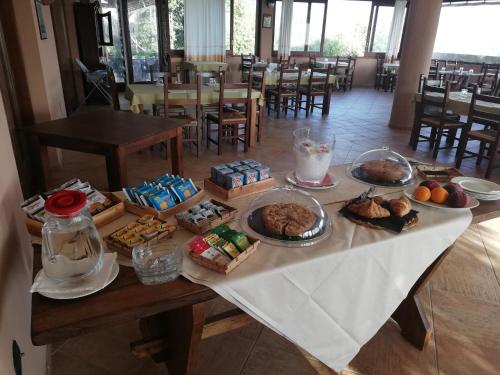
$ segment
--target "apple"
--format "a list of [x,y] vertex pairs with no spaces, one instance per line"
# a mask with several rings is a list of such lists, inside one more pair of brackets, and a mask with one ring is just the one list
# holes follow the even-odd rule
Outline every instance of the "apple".
[[464,192],[462,191],[454,191],[452,192],[451,192],[448,198],[447,203],[449,206],[456,208],[463,208],[467,206],[469,204],[470,200],[469,196]]
[[428,189],[432,191],[434,188],[439,187],[440,187],[440,185],[437,181],[433,180],[426,180],[422,182],[421,181],[420,186],[424,186],[428,188]]

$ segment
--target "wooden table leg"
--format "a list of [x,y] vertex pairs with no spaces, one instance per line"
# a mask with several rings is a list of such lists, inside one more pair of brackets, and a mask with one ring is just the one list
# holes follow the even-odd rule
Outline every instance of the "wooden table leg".
[[50,189],[49,184],[49,173],[50,167],[49,158],[48,147],[44,145],[39,145],[39,151],[41,175],[40,174],[41,180],[41,185],[45,191]]
[[204,304],[195,304],[140,320],[140,327],[145,338],[159,338],[164,337],[167,341],[164,351],[158,352],[151,357],[157,362],[165,362],[170,375],[193,375],[198,372],[199,362],[199,353],[205,319]]
[[256,137],[257,133],[256,128],[256,108],[257,106],[256,99],[252,99],[251,102],[249,110],[250,110],[250,123],[248,128],[249,130],[249,134],[247,135],[248,141],[247,139],[248,147],[252,147],[256,145]]
[[180,176],[184,176],[183,161],[183,152],[182,148],[183,140],[182,127],[178,127],[176,133],[177,133],[176,137],[172,138],[170,141],[171,145],[172,167],[172,173]]
[[106,165],[108,181],[109,191],[117,191],[121,189],[126,186],[127,182],[126,154],[122,148],[119,147],[115,149],[110,151],[106,156]]
[[425,287],[433,274],[452,249],[453,245],[448,248],[430,265],[413,286],[405,299],[401,303],[392,315],[392,318],[399,324],[403,336],[418,349],[423,350],[430,340],[432,336],[432,332],[430,324],[426,317],[418,298],[417,293]]

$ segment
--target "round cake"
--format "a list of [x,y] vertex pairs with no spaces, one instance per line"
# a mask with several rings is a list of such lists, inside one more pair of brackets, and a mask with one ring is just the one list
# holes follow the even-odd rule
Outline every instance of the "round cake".
[[359,166],[360,170],[365,177],[371,180],[390,183],[392,182],[396,183],[401,182],[404,176],[405,172],[404,166],[396,162],[387,160],[379,160],[377,161],[369,161]]
[[264,226],[269,232],[275,235],[283,235],[292,237],[301,236],[313,227],[316,221],[316,215],[309,209],[294,203],[288,203],[284,204],[275,204],[266,206],[261,210],[261,215]]

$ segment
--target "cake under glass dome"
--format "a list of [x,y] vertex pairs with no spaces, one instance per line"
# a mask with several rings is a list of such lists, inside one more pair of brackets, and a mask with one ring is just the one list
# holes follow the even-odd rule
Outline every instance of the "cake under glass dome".
[[414,170],[406,158],[386,147],[383,148],[370,150],[361,154],[353,162],[347,169],[347,174],[357,180],[367,184],[391,187],[397,187],[409,185],[414,182]]
[[330,236],[332,231],[331,220],[318,201],[310,193],[288,186],[271,189],[261,194],[253,200],[249,208],[241,217],[241,223],[243,230],[253,237],[257,238],[264,242],[272,245],[290,247],[302,247],[314,245]]

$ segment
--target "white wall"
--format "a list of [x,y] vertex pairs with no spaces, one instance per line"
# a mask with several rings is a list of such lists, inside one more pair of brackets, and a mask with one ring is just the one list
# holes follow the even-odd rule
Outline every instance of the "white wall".
[[32,278],[32,267],[33,251],[30,244],[30,239],[24,224],[24,216],[18,204],[23,200],[8,128],[3,100],[0,94],[0,169],[1,173],[0,184],[0,375],[7,375],[14,374],[12,358],[12,340],[16,340],[23,354],[23,375],[32,375],[45,374],[45,347],[32,347],[30,335],[31,297],[29,291]]

